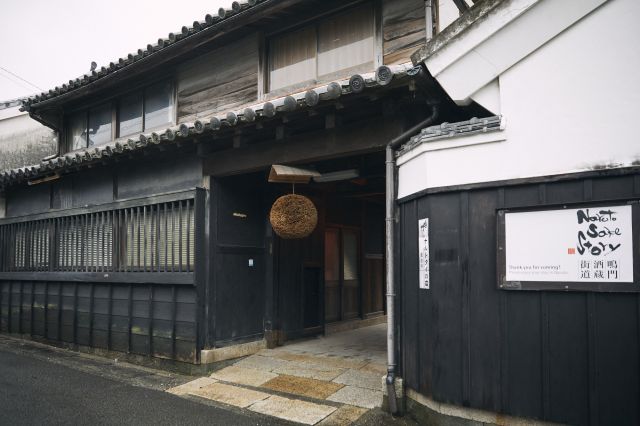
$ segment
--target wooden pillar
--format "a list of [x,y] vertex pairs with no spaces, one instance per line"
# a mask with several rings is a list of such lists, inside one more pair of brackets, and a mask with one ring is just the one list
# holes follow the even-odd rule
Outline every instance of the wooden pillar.
[[265,218],[266,222],[265,227],[265,306],[264,333],[265,339],[267,343],[267,347],[271,349],[278,345],[279,339],[280,324],[277,309],[277,288],[278,284],[274,277],[274,263],[276,258],[274,254],[274,237],[271,225],[268,222],[268,218]]

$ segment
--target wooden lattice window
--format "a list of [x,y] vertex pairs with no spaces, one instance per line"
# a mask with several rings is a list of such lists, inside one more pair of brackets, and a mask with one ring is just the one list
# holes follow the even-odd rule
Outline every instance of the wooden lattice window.
[[195,198],[181,198],[164,202],[74,214],[75,210],[70,210],[57,217],[47,214],[45,219],[31,220],[4,220],[11,223],[0,224],[0,272],[163,272],[193,272],[196,258],[196,238]]

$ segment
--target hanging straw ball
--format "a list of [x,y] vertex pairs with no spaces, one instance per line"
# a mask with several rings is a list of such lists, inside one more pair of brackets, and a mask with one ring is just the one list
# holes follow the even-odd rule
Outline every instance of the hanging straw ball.
[[318,218],[317,211],[312,201],[306,197],[295,194],[288,194],[277,199],[272,206],[270,213],[270,221],[275,232],[280,238],[287,239],[297,239],[306,237],[310,235],[316,227]]

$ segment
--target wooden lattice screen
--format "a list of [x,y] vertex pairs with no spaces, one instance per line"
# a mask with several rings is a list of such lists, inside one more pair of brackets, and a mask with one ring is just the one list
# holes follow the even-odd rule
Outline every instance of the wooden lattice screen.
[[40,271],[63,272],[193,272],[195,259],[195,201],[191,198],[146,205],[122,208],[10,223],[0,226],[0,272],[36,272]]

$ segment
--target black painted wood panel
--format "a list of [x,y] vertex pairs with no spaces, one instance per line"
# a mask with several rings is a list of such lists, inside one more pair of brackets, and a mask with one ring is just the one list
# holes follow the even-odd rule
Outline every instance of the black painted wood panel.
[[[599,402],[598,406],[599,410],[598,424],[636,425],[640,423],[638,415],[638,401],[640,401],[639,359],[638,324],[637,320],[638,310],[637,296],[626,297],[622,294],[605,294],[596,298],[595,311],[589,313],[596,316],[597,320],[596,331],[596,361],[599,368],[595,383],[598,388]],[[616,419],[615,423],[610,421]]]
[[110,168],[100,168],[92,170],[84,171],[71,176],[72,182],[72,207],[80,207],[90,205],[97,205],[114,201],[114,184],[113,173]]
[[116,170],[117,180],[117,199],[123,199],[143,197],[188,189],[202,185],[202,163],[200,159],[194,156],[181,156],[167,160],[160,160],[145,162],[139,162],[133,167],[128,165],[120,167]]
[[548,324],[555,327],[548,327],[549,340],[547,356],[549,360],[547,375],[549,384],[548,392],[546,396],[549,405],[547,414],[551,418],[563,423],[572,424],[588,424],[588,412],[581,408],[588,406],[588,331],[585,325],[585,319],[587,315],[587,298],[585,294],[568,294],[547,294],[547,300]]
[[265,248],[267,205],[259,194],[266,183],[266,176],[262,173],[257,174],[213,180],[211,201],[213,213],[212,257],[210,258],[213,281],[209,322],[214,347],[220,347],[260,339],[264,336],[265,304],[266,291],[265,278],[268,257]]
[[14,188],[7,192],[6,197],[6,213],[7,217],[19,216],[48,211],[51,204],[51,185],[47,183],[31,186],[26,185]]
[[[408,387],[439,401],[513,415],[562,423],[582,425],[640,424],[640,295],[617,293],[527,291],[515,292],[501,291],[496,288],[496,210],[503,208],[520,208],[578,202],[599,202],[609,200],[637,200],[640,195],[640,175],[612,176],[591,174],[582,179],[580,174],[557,182],[527,183],[450,192],[436,191],[400,204],[401,272],[400,305],[402,321],[401,347],[402,373]],[[417,221],[425,216],[431,220],[431,290],[418,290],[417,255]],[[637,249],[635,263],[640,263]]]
[[193,363],[197,362],[196,317],[196,299],[194,287],[159,285],[139,285],[47,282],[0,281],[0,332],[34,337],[53,342],[136,354]]
[[[433,364],[433,390],[438,389],[443,402],[463,401],[462,379],[463,356],[462,339],[462,285],[463,279],[460,252],[460,195],[455,193],[450,194],[440,194],[430,200],[431,250],[431,279],[442,284],[431,288],[435,324],[433,328],[434,338],[433,358],[438,361]],[[417,233],[417,222],[414,227]]]
[[[420,337],[418,320],[404,322],[402,329],[403,354],[402,363],[405,373],[403,377],[410,388],[420,388],[420,378],[424,376],[426,380],[425,387],[429,388],[431,384],[431,374],[420,374],[420,367],[418,363],[422,356],[416,356],[419,352],[419,343],[424,340],[432,342],[433,329],[426,324],[424,333]],[[403,250],[410,252],[417,252],[418,238],[414,236],[413,224],[417,223],[417,200],[406,204],[401,212],[401,230],[403,237]],[[419,309],[422,304],[419,298],[419,292],[417,286],[403,287],[402,296],[402,305],[405,318],[419,318]],[[418,282],[418,269],[409,267],[411,260],[402,255],[400,267],[403,273],[403,278],[411,282]],[[429,321],[431,317],[427,316],[425,320]]]
[[277,284],[277,311],[280,322],[280,327],[288,338],[300,337],[303,331],[304,317],[303,306],[301,302],[303,301],[303,261],[304,257],[303,242],[300,240],[284,240],[276,237],[273,242],[276,247],[275,253],[276,265],[275,275]]
[[[468,272],[469,286],[469,348],[500,348],[500,316],[499,295],[491,290],[496,284],[491,277],[495,275],[495,266],[492,262],[495,243],[495,235],[493,221],[493,212],[497,208],[498,198],[495,191],[477,191],[469,194],[468,216],[469,220],[469,250]],[[469,357],[469,382],[470,388],[469,401],[471,405],[480,405],[495,411],[500,409],[500,369],[499,361],[493,350],[481,350]]]
[[[217,292],[217,298],[216,309],[217,313],[216,334],[216,342],[217,346],[223,345],[236,341],[260,336],[263,332],[264,304],[264,255],[262,251],[255,251],[240,254],[216,253],[218,269],[216,274]],[[253,266],[249,266],[249,260],[253,260]]]

